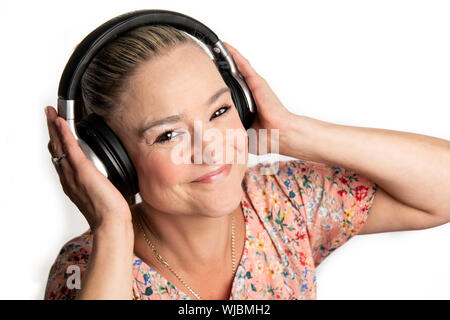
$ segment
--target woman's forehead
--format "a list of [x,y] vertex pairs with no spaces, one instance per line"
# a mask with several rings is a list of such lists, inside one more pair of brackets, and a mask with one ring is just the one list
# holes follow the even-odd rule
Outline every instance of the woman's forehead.
[[202,105],[215,93],[226,85],[216,67],[214,63],[204,51],[200,48],[191,45],[189,46],[184,46],[175,49],[168,54],[154,59],[140,66],[135,75],[131,77],[127,90],[125,90],[122,101],[126,105],[133,106],[140,109],[151,106],[154,112],[162,112],[182,109],[187,105],[193,107]]
[[146,62],[141,64],[136,70],[135,75],[131,78],[132,82],[136,82],[145,86],[152,85],[162,89],[167,88],[179,81],[186,84],[191,82],[185,80],[202,80],[209,81],[220,76],[215,64],[203,50],[192,45],[181,45],[160,56],[155,57]]

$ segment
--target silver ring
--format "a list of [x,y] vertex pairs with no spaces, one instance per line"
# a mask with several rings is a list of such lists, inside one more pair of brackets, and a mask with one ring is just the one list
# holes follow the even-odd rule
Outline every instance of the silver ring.
[[52,161],[55,165],[59,167],[60,166],[60,162],[65,158],[66,158],[67,154],[65,153],[64,152],[61,156],[53,157],[52,156]]

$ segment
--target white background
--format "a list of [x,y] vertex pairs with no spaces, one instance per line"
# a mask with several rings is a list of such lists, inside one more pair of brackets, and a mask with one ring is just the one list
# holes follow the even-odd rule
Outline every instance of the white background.
[[[78,42],[98,25],[115,16],[136,9],[164,9],[182,12],[206,24],[222,39],[237,47],[268,82],[287,108],[296,113],[339,124],[389,129],[423,134],[450,140],[450,18],[450,3],[445,1],[192,1],[9,1],[0,0],[0,7],[0,80],[2,112],[0,130],[2,179],[1,183],[0,280],[0,299],[42,299],[49,269],[62,245],[88,228],[87,223],[63,192],[47,151],[48,134],[43,109],[45,105],[55,106],[59,79],[69,56]],[[450,299],[450,223],[433,229],[357,236],[328,257],[318,269],[318,299]]]

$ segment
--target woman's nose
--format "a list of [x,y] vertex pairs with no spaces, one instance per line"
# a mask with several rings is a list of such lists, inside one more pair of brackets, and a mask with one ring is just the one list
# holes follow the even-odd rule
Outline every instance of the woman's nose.
[[196,132],[194,131],[194,136],[192,140],[191,152],[191,163],[200,164],[205,164],[212,165],[217,164],[224,163],[224,154],[225,152],[224,147],[226,142],[225,137],[222,132],[217,129],[209,129],[205,131],[204,130]]

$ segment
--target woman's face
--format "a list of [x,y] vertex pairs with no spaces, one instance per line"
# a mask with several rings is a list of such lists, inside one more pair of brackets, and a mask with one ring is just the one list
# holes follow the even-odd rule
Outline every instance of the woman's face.
[[[191,44],[184,44],[159,57],[140,65],[128,83],[128,87],[121,97],[121,104],[114,118],[108,123],[120,138],[128,152],[137,170],[141,197],[146,204],[161,212],[186,215],[201,215],[215,217],[230,214],[239,204],[242,194],[241,184],[247,166],[248,148],[247,144],[248,138],[232,99],[231,94],[213,62],[202,49]],[[231,163],[231,169],[227,177],[212,183],[192,182],[200,177],[226,164]],[[179,120],[158,125],[143,131],[149,124],[170,116],[180,116]],[[227,138],[227,129],[231,129],[235,137]],[[182,154],[182,158],[175,156]]]

